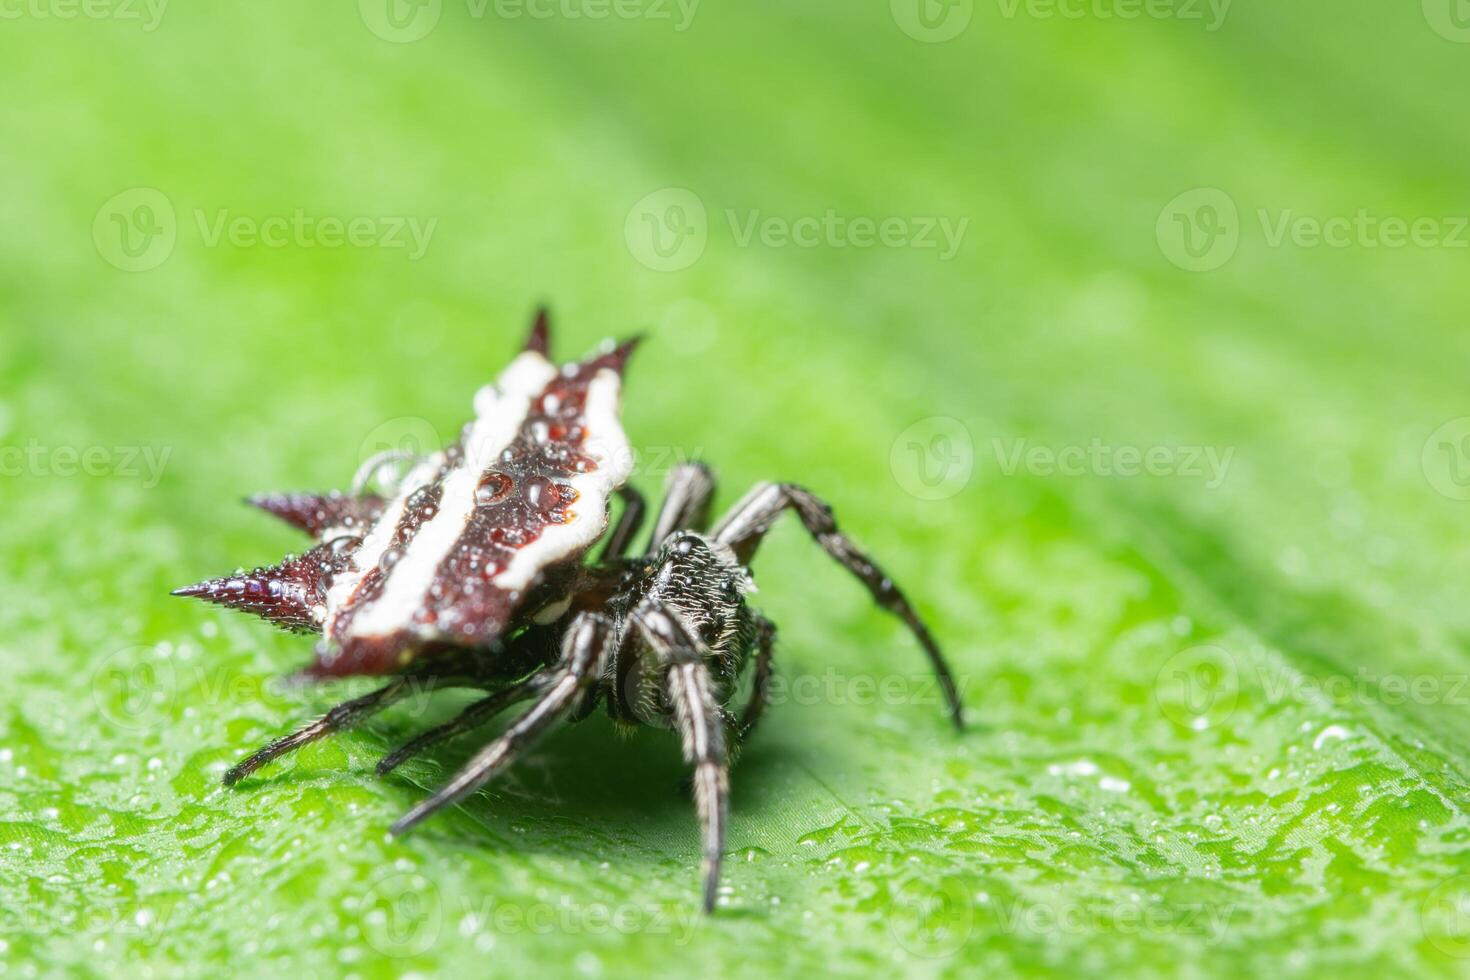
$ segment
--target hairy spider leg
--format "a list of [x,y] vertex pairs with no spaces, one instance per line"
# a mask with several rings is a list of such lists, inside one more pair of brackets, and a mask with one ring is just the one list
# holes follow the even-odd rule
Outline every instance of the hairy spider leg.
[[583,613],[578,615],[565,635],[560,663],[532,677],[541,692],[540,698],[497,739],[474,756],[451,780],[393,824],[391,833],[401,835],[434,813],[459,801],[502,772],[534,740],[570,712],[590,685],[596,683],[606,651],[619,640],[610,619],[598,613]]
[[[315,722],[270,743],[227,772],[222,781],[230,787],[274,759],[327,736],[352,727],[412,692],[417,684],[424,691],[453,687],[474,687],[487,688],[504,684],[507,678],[489,678],[482,676],[464,659],[442,658],[433,665],[434,673],[421,672],[400,676],[378,690],[335,706]],[[539,648],[548,637],[544,631],[528,630],[510,641],[503,651],[511,662],[520,663],[544,664],[550,657]]]
[[633,540],[637,535],[643,524],[646,511],[646,505],[643,495],[630,484],[624,484],[617,492],[624,503],[624,507],[617,523],[613,528],[600,555],[600,561],[606,562],[622,558],[626,555]]
[[703,908],[706,913],[712,913],[716,904],[720,870],[727,833],[729,802],[728,762],[724,734],[726,714],[714,697],[712,679],[704,657],[712,655],[671,609],[652,598],[644,600],[633,612],[632,619],[647,644],[667,668],[667,697],[672,704],[686,762],[694,767],[693,790],[703,838],[702,867],[704,882]]
[[530,678],[472,703],[453,719],[425,731],[382,758],[375,769],[378,775],[386,775],[404,762],[428,749],[481,726],[506,709],[539,693],[544,688],[540,679],[545,675],[539,673]]
[[401,676],[380,689],[337,705],[317,720],[290,734],[271,742],[225,773],[223,779],[224,786],[231,786],[275,759],[336,732],[349,728],[404,697],[409,692],[413,679]]
[[788,509],[794,510],[808,532],[829,555],[863,583],[880,607],[901,619],[915,636],[931,661],[947,700],[951,717],[957,729],[963,730],[963,709],[951,670],[927,627],[891,578],[849,538],[839,531],[830,506],[802,487],[792,484],[761,483],[751,490],[722,520],[713,532],[714,540],[731,548],[741,563],[748,565],[766,534],[780,515]]
[[647,550],[647,554],[655,554],[670,535],[679,530],[703,530],[707,525],[710,506],[716,487],[715,477],[709,467],[702,463],[681,463],[671,471],[666,482],[665,493]]
[[757,617],[757,655],[754,667],[752,692],[740,719],[737,739],[743,743],[752,732],[769,701],[769,685],[773,670],[773,658],[777,629],[774,623],[762,616]]

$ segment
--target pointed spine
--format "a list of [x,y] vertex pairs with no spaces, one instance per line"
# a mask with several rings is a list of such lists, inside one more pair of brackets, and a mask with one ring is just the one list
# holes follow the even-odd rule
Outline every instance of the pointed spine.
[[589,375],[604,368],[611,369],[619,375],[623,374],[628,360],[644,339],[642,333],[628,338],[580,365],[579,370]]
[[280,493],[253,495],[245,501],[320,540],[327,531],[340,530],[345,533],[361,535],[381,516],[386,506],[385,498],[375,495],[352,496],[338,492],[325,494],[305,493]]
[[549,357],[550,351],[550,319],[548,307],[540,306],[534,316],[531,330],[524,347],[525,351],[534,352]]
[[205,581],[173,591],[172,595],[197,598],[219,605],[256,615],[280,627],[295,632],[319,632],[325,613],[325,604],[331,577],[346,567],[355,548],[355,538],[317,547],[298,557],[290,558],[278,565]]

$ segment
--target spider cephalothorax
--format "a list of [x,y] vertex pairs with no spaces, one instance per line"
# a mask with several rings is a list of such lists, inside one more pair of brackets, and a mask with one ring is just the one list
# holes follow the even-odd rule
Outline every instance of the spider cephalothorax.
[[[477,688],[490,692],[451,721],[425,732],[380,761],[380,774],[445,739],[473,730],[516,702],[535,702],[440,789],[393,825],[398,834],[477,789],[513,762],[530,741],[561,719],[580,720],[603,702],[615,721],[677,728],[689,763],[703,831],[704,905],[713,909],[725,836],[730,750],[748,735],[765,704],[776,628],[747,603],[749,564],[769,528],[785,510],[793,510],[814,539],[913,631],[937,670],[956,726],[962,711],[951,675],[929,632],[892,581],[837,528],[829,508],[806,490],[790,484],[759,484],[712,528],[707,522],[715,481],[703,464],[676,467],[645,550],[629,555],[645,515],[642,497],[627,484],[633,458],[618,417],[622,371],[636,343],[629,341],[559,370],[549,361],[547,317],[540,313],[522,355],[474,399],[475,416],[456,443],[415,463],[387,493],[268,495],[250,501],[315,537],[316,547],[277,566],[200,583],[175,592],[254,613],[286,629],[323,635],[307,673],[319,677],[388,675],[385,687],[337,706],[313,724],[266,746],[224,774],[228,786],[289,751],[354,724],[408,693],[412,684]],[[751,692],[738,718],[725,708],[753,659]],[[595,562],[585,556],[607,530],[613,494],[625,505]]]

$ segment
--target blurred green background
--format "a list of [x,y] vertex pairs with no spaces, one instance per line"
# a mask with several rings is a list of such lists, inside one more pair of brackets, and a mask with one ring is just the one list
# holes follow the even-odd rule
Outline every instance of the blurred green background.
[[[17,0],[0,4],[0,951],[4,975],[572,975],[595,977],[891,972],[920,976],[1459,975],[1470,965],[1470,534],[1466,186],[1470,13],[1463,3],[934,0],[255,1]],[[455,708],[455,697],[408,705],[224,792],[222,769],[342,696],[280,685],[311,645],[240,616],[168,598],[170,587],[279,556],[305,542],[237,502],[248,491],[342,486],[372,447],[449,437],[511,353],[536,302],[553,304],[565,357],[611,335],[650,331],[630,374],[624,413],[650,494],[673,459],[697,455],[720,468],[726,502],[762,477],[815,487],[915,598],[954,658],[974,725],[958,737],[944,723],[916,646],[790,526],[758,560],[759,604],[783,626],[778,672],[786,690],[736,768],[729,862],[719,915],[697,916],[697,834],[676,745],[662,732],[615,740],[602,717],[553,735],[510,775],[400,843],[385,828],[473,748],[458,744],[380,780],[370,770],[382,751]]]

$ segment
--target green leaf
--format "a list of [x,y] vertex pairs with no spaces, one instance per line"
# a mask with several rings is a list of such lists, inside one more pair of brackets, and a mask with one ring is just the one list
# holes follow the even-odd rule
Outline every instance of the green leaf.
[[[1366,4],[1113,7],[986,4],[937,5],[744,3],[522,6],[341,4],[91,5],[72,18],[42,0],[0,25],[0,468],[0,960],[13,975],[724,975],[901,973],[924,976],[1461,975],[1470,956],[1470,617],[1470,517],[1464,198],[1466,49],[1448,8]],[[719,468],[725,505],[760,478],[795,479],[822,494],[914,599],[955,661],[973,725],[952,732],[918,646],[793,527],[780,528],[756,565],[759,605],[780,624],[777,700],[736,766],[730,848],[718,915],[698,915],[698,836],[676,741],[652,729],[621,739],[601,716],[553,734],[503,779],[399,841],[386,828],[473,752],[473,738],[375,778],[381,754],[464,703],[456,694],[412,701],[225,791],[219,775],[247,752],[363,687],[289,687],[311,641],[167,595],[171,588],[305,545],[238,499],[252,491],[341,488],[373,447],[450,439],[542,300],[553,304],[565,356],[611,335],[650,332],[631,369],[624,413],[649,495],[673,461],[696,455]]]

